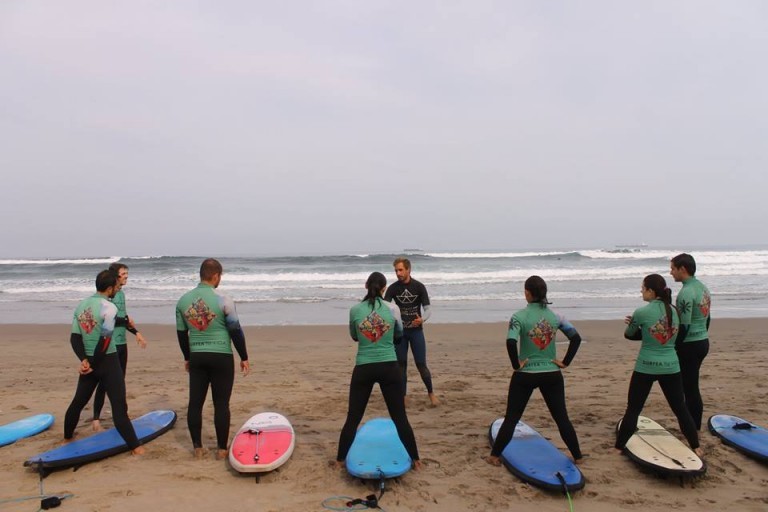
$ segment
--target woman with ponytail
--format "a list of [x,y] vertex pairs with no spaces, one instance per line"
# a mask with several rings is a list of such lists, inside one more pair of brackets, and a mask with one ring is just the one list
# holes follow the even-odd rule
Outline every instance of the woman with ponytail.
[[337,457],[333,464],[336,468],[342,468],[348,452],[354,440],[375,383],[379,384],[389,413],[396,427],[399,436],[413,462],[414,469],[420,469],[421,465],[414,435],[406,414],[403,389],[402,374],[396,358],[394,345],[404,333],[399,307],[382,299],[386,286],[386,279],[384,275],[375,271],[369,277],[365,285],[367,292],[363,300],[350,309],[349,329],[352,339],[358,343],[357,357],[350,384],[348,414],[340,435]]
[[636,310],[633,315],[625,317],[626,329],[624,335],[628,340],[643,341],[639,352],[629,386],[627,407],[618,432],[615,447],[621,453],[636,429],[638,419],[654,382],[658,381],[667,401],[678,420],[679,426],[690,446],[698,455],[702,455],[696,427],[685,403],[680,367],[675,349],[675,344],[679,326],[679,319],[677,311],[671,304],[671,291],[667,286],[663,277],[657,274],[652,274],[645,277],[641,289],[642,297],[648,304]]
[[[510,382],[505,416],[490,454],[485,460],[492,465],[501,465],[500,455],[512,438],[517,424],[522,416],[528,401],[535,388],[539,388],[547,406],[574,461],[578,462],[583,458],[575,430],[568,416],[565,402],[564,381],[561,370],[571,363],[581,342],[581,337],[571,323],[548,308],[546,282],[539,276],[530,276],[524,286],[527,307],[515,313],[510,320],[506,343],[508,353],[514,372]],[[570,341],[566,356],[561,360],[557,359],[555,337],[558,330],[562,331]],[[520,344],[519,355],[517,344],[519,340]]]

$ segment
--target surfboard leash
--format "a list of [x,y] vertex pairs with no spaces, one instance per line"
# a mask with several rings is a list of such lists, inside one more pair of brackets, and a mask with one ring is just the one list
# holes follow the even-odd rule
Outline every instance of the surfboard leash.
[[642,441],[654,450],[660,454],[666,457],[674,463],[681,467],[681,468],[686,469],[684,464],[675,458],[650,443],[640,434],[636,434]]
[[561,483],[563,487],[563,493],[567,498],[569,505],[570,512],[574,512],[573,503],[572,499],[569,492],[567,484],[563,475],[558,471],[555,475]]
[[[328,510],[341,511],[343,512],[372,509],[377,509],[386,512],[379,504],[386,490],[385,485],[386,478],[380,469],[378,487],[380,493],[378,497],[374,494],[370,494],[365,498],[353,498],[346,496],[337,496],[329,498],[323,501],[322,506]],[[344,500],[345,508],[334,507],[329,503],[334,500]]]

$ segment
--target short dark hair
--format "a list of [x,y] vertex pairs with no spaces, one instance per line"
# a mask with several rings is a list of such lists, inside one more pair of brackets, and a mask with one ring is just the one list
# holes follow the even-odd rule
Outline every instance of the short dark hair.
[[395,258],[393,265],[394,266],[396,266],[401,263],[404,265],[405,269],[410,270],[411,268],[411,263],[409,259],[404,257],[400,257],[396,259]]
[[117,262],[113,262],[109,267],[109,270],[111,270],[119,274],[120,269],[128,269],[128,266],[122,263]]
[[212,279],[215,274],[219,274],[223,273],[223,268],[220,262],[213,258],[206,258],[202,263],[200,269],[200,276],[201,280],[208,281]]
[[685,253],[681,253],[671,259],[671,264],[677,268],[685,268],[687,272],[690,276],[694,276],[696,271],[696,264],[694,258],[689,254]]
[[97,276],[95,281],[97,292],[105,292],[108,288],[116,286],[117,282],[117,275],[114,271],[109,269],[105,269],[100,272]]

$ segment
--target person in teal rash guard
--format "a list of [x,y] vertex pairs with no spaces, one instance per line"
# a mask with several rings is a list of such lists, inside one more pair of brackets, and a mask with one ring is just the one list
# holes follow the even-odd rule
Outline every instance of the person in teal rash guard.
[[228,297],[216,291],[221,281],[223,270],[222,265],[216,259],[210,258],[203,261],[200,268],[200,282],[198,286],[181,297],[176,306],[176,321],[178,341],[185,360],[185,368],[189,375],[188,425],[196,458],[203,458],[207,452],[202,443],[202,408],[210,385],[214,407],[214,420],[217,442],[216,459],[223,459],[227,456],[230,421],[229,403],[234,382],[234,358],[232,348],[233,344],[241,360],[240,366],[243,376],[248,375],[250,368],[244,334],[237,315],[234,302]]
[[352,339],[358,343],[357,357],[350,384],[347,418],[341,432],[336,460],[331,463],[334,467],[341,468],[356,436],[357,429],[362,419],[375,382],[379,384],[389,413],[396,427],[399,437],[412,460],[413,467],[417,470],[421,468],[421,464],[414,434],[407,417],[403,393],[403,381],[394,346],[402,336],[403,326],[398,307],[384,300],[382,296],[386,288],[386,277],[378,272],[373,272],[366,282],[367,295],[362,301],[350,309],[349,328]]
[[109,301],[118,290],[117,277],[112,270],[104,270],[96,276],[96,294],[80,302],[74,313],[70,342],[75,353],[80,361],[79,370],[80,375],[75,396],[65,414],[64,431],[64,438],[68,441],[72,439],[81,413],[97,386],[101,385],[110,401],[115,427],[133,454],[140,455],[146,450],[141,446],[128,416],[124,380],[112,338],[117,312],[116,306]]
[[676,297],[676,304],[680,317],[680,331],[675,345],[680,365],[686,405],[698,430],[702,429],[703,401],[699,387],[700,368],[709,351],[710,346],[708,333],[711,316],[711,297],[708,288],[695,277],[696,265],[694,258],[690,254],[683,253],[674,257],[670,263],[670,273],[676,282],[682,282],[682,288]]
[[[117,314],[112,339],[116,349],[123,376],[125,378],[127,367],[128,353],[126,339],[126,331],[130,332],[135,335],[137,343],[142,349],[146,348],[146,341],[143,336],[136,328],[132,320],[127,314],[123,289],[128,279],[128,265],[116,262],[110,265],[109,269],[116,273],[118,290],[111,300],[117,308]],[[102,431],[100,417],[104,402],[105,394],[103,387],[99,386],[96,391],[93,401],[93,413],[92,426],[94,431]]]
[[692,418],[685,404],[680,368],[675,348],[679,327],[679,318],[676,309],[671,306],[671,291],[667,286],[663,277],[657,274],[652,274],[645,277],[641,289],[642,297],[648,304],[635,310],[633,314],[625,318],[626,327],[624,335],[626,339],[642,342],[629,386],[627,407],[617,434],[615,448],[621,454],[636,429],[638,419],[654,382],[658,381],[668,403],[677,418],[680,429],[691,447],[698,455],[702,455],[697,431]]
[[[509,386],[506,413],[489,456],[485,458],[487,463],[497,466],[501,465],[500,455],[512,438],[517,425],[535,388],[539,388],[547,406],[574,461],[578,463],[583,457],[575,430],[568,416],[565,399],[564,381],[561,369],[567,368],[574,358],[581,343],[581,337],[570,322],[550,309],[545,281],[540,276],[531,276],[525,282],[524,291],[528,307],[515,313],[510,320],[506,343],[508,355],[514,370]],[[569,347],[562,361],[557,359],[555,337],[558,330],[562,331],[569,340]],[[520,346],[518,355],[518,341]]]

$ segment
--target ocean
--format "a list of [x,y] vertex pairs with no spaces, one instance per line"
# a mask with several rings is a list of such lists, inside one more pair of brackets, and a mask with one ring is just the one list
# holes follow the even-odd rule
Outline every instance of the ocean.
[[[514,311],[525,306],[522,283],[531,275],[539,275],[547,281],[552,307],[570,319],[621,319],[641,305],[640,288],[642,278],[649,273],[663,274],[675,295],[681,286],[669,277],[669,259],[683,250],[640,246],[618,247],[600,249],[492,252],[434,252],[411,249],[398,254],[366,254],[266,257],[220,257],[225,272],[219,289],[234,298],[243,325],[275,325],[346,324],[349,308],[365,294],[364,283],[370,272],[379,271],[394,281],[393,258],[405,255],[412,261],[412,277],[426,284],[432,303],[432,322],[506,322]],[[78,301],[94,292],[94,275],[117,260],[129,266],[129,280],[125,290],[129,313],[137,323],[174,324],[175,300],[197,284],[201,257],[175,256],[109,257],[58,259],[0,259],[0,323],[68,323]],[[697,261],[697,276],[710,288],[713,298],[712,317],[768,317],[768,249],[731,249],[689,251]]]

